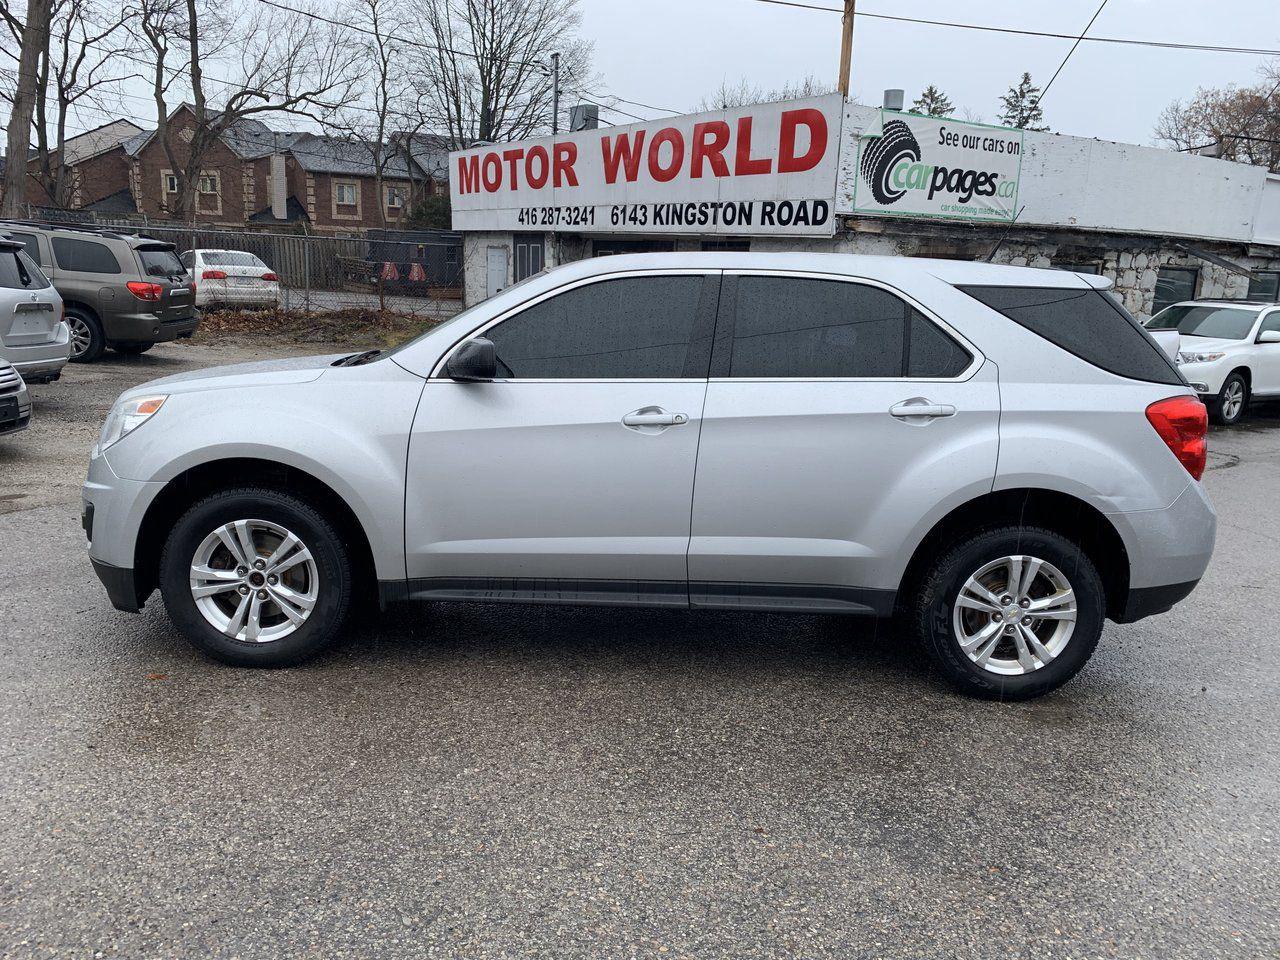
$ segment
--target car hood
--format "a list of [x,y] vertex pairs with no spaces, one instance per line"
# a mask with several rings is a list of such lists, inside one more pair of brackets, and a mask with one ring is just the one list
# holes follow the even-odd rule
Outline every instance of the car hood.
[[318,378],[339,358],[350,355],[349,352],[323,355],[233,364],[197,370],[149,381],[122,394],[122,399],[157,393],[176,394],[221,389],[311,382]]
[[1191,336],[1180,336],[1180,350],[1199,353],[1219,351],[1240,345],[1241,341],[1228,339]]

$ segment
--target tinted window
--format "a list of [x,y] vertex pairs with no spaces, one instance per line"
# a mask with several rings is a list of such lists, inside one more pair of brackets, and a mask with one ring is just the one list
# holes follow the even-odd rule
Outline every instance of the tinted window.
[[975,286],[961,286],[961,290],[1056,345],[1100,368],[1124,377],[1160,383],[1181,384],[1182,380],[1153,339],[1121,306],[1094,289]]
[[151,276],[170,276],[186,273],[174,249],[166,247],[137,248],[136,253],[141,264],[144,274]]
[[968,367],[973,359],[969,353],[933,323],[913,309],[911,315],[907,376],[915,378],[950,378],[958,376]]
[[266,269],[266,264],[253,254],[239,251],[203,251],[202,257],[203,264],[210,265],[250,267]]
[[[1248,298],[1252,300],[1259,300],[1276,301],[1280,300],[1280,271],[1271,271],[1267,272],[1255,272],[1251,277],[1248,292]],[[18,235],[14,235],[16,240]]]
[[18,233],[14,232],[6,234],[12,239],[22,243],[29,257],[38,264],[42,262],[40,255],[38,240],[36,236],[28,233]]
[[1174,305],[1163,310],[1146,323],[1149,329],[1175,329],[1181,334],[1193,336],[1240,340],[1247,338],[1257,316],[1257,311],[1204,305]]
[[52,246],[55,259],[59,267],[65,270],[105,274],[117,274],[121,272],[119,264],[111,250],[106,245],[97,242],[59,237],[53,237]]
[[22,250],[0,249],[0,288],[17,289],[42,289],[48,287],[49,283],[33,260]]
[[685,373],[704,280],[699,276],[621,278],[588,285],[554,296],[491,328],[485,335],[495,343],[501,377],[530,379],[673,378],[705,375],[705,361],[701,369]]
[[1263,321],[1260,326],[1258,331],[1259,335],[1264,332],[1280,331],[1280,311],[1272,311]]
[[1153,306],[1153,314],[1172,304],[1181,301],[1194,299],[1198,272],[1195,268],[1161,267],[1158,271]]
[[847,282],[771,276],[740,276],[737,283],[730,376],[743,378],[810,377],[901,377],[904,367],[908,307],[902,300],[878,288]]

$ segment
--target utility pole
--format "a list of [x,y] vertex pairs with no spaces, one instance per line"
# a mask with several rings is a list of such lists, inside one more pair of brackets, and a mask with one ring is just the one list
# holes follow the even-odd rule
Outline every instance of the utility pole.
[[842,33],[838,88],[841,95],[847,99],[849,95],[850,83],[850,71],[856,0],[845,0],[842,21]]
[[552,80],[553,84],[552,97],[552,136],[558,134],[558,123],[560,88],[560,55],[557,51],[551,54],[552,64]]

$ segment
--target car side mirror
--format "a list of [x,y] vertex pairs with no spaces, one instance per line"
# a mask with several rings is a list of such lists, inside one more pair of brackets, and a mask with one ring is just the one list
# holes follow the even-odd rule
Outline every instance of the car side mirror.
[[1261,333],[1257,339],[1257,343],[1262,344],[1269,344],[1280,343],[1280,330],[1269,330]]
[[485,337],[477,337],[463,343],[453,354],[447,362],[445,368],[445,374],[453,380],[463,382],[480,382],[494,380],[497,375],[497,361],[495,344]]

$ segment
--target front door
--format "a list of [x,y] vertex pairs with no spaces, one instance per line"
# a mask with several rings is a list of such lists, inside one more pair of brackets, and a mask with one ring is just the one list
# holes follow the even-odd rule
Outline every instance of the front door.
[[999,401],[995,369],[895,292],[867,282],[791,274],[748,273],[724,276],[716,343],[701,432],[689,560],[691,602],[704,606],[760,606],[887,613],[900,573],[900,554],[949,495],[989,493],[996,468]]
[[[1254,393],[1261,395],[1273,395],[1280,394],[1280,343],[1256,343],[1252,359],[1253,375],[1252,389]],[[1274,309],[1265,314],[1259,326],[1255,341],[1265,332],[1280,332],[1280,309]]]
[[408,466],[406,541],[408,573],[414,595],[687,603],[687,553],[695,466],[719,280],[718,273],[630,274],[584,282],[546,296],[475,332],[495,342],[500,378],[492,382],[462,383],[437,377],[428,382],[412,432]]
[[541,271],[545,265],[545,239],[543,234],[514,234],[513,239],[513,245],[515,256],[515,270],[514,275],[515,281],[519,282]]
[[486,263],[487,297],[492,297],[508,286],[509,253],[506,247],[491,246],[487,248]]

